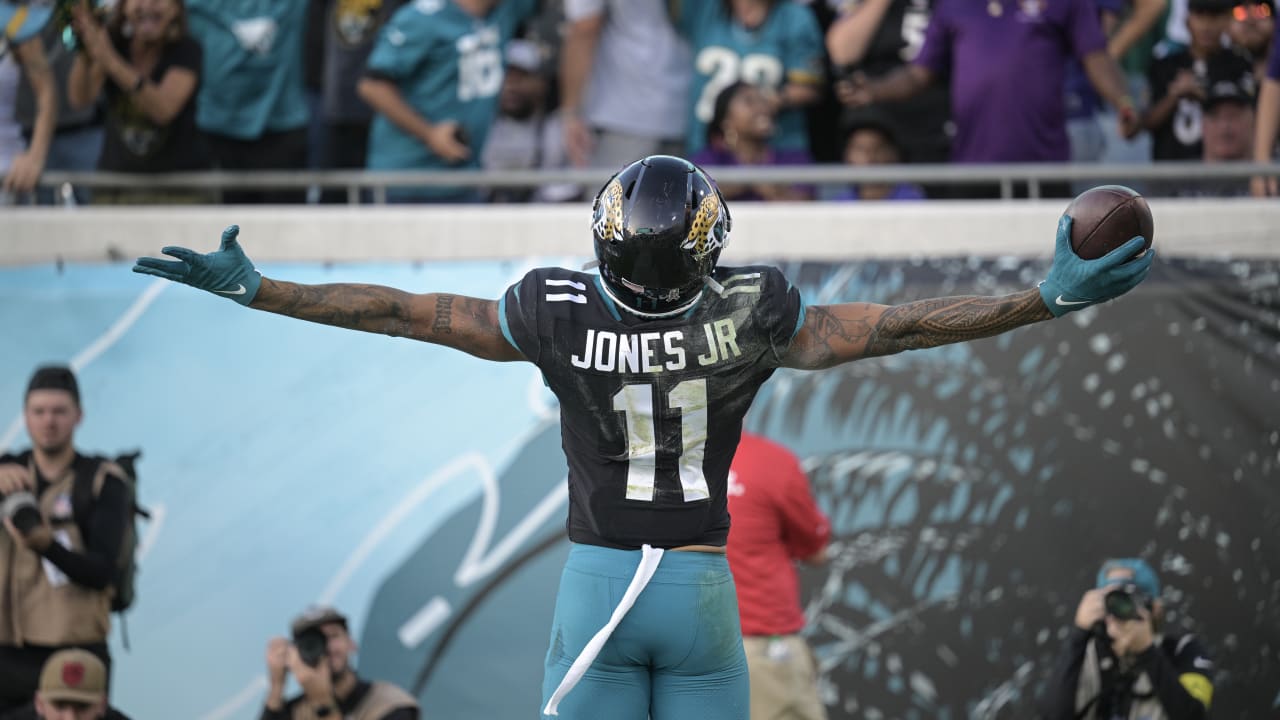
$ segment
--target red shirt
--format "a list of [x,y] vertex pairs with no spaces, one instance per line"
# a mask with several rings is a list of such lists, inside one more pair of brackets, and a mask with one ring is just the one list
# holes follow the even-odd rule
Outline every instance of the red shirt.
[[830,537],[829,521],[816,505],[806,476],[794,454],[782,446],[758,436],[744,432],[731,466],[728,481],[728,505],[732,520],[727,546],[727,554],[737,591],[743,635],[777,635],[797,633],[805,624],[794,560],[811,557],[825,547]]

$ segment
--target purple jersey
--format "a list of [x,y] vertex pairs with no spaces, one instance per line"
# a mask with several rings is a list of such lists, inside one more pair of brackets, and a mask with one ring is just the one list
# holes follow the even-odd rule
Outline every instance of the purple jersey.
[[[813,162],[812,157],[806,149],[781,149],[769,148],[766,160],[757,164],[763,166],[782,166],[807,165]],[[727,150],[708,146],[694,154],[690,160],[701,167],[736,166],[741,164],[733,153]],[[739,201],[758,201],[764,199],[752,190],[736,195],[733,199]],[[799,185],[794,188],[812,197],[815,193],[815,188],[807,185]]]
[[1267,77],[1273,80],[1280,81],[1280,22],[1277,21],[1271,47],[1271,51],[1267,67]]
[[1093,0],[938,0],[921,52],[914,62],[930,70],[940,80],[950,77],[953,121],[957,124],[951,159],[956,162],[1015,162],[1066,161],[1069,156],[1069,143],[1065,127],[1064,82],[1067,59],[1106,49],[1098,12]]

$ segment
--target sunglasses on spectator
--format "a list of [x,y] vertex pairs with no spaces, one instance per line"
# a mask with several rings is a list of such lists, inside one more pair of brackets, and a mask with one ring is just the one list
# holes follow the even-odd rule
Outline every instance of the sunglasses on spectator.
[[1272,10],[1270,6],[1264,3],[1251,3],[1238,5],[1233,10],[1233,16],[1235,20],[1243,22],[1250,20],[1260,20],[1272,17]]

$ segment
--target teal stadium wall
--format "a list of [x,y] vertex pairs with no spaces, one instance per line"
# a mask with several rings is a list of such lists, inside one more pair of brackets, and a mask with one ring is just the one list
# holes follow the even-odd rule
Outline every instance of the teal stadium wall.
[[[129,273],[127,263],[37,262],[0,268],[0,447],[25,445],[19,412],[25,380],[39,362],[73,362],[80,371],[86,413],[78,444],[102,452],[141,447],[141,500],[156,513],[145,529],[137,607],[128,615],[129,651],[113,630],[116,703],[138,720],[255,718],[265,690],[263,647],[308,602],[331,602],[349,613],[361,645],[361,672],[412,687],[432,718],[532,718],[560,563],[565,502],[555,403],[531,365],[491,364],[433,346],[291,321]],[[1251,258],[1165,257],[1145,287],[1120,302],[990,340],[858,363],[814,375],[781,371],[761,395],[748,425],[791,446],[804,460],[838,537],[831,566],[805,571],[811,638],[820,659],[824,696],[836,718],[869,711],[905,718],[1023,717],[1100,558],[1142,553],[1161,569],[1176,626],[1194,628],[1220,662],[1216,716],[1260,719],[1280,712],[1280,513],[1276,492],[1280,461],[1280,265],[1269,250]],[[953,256],[781,262],[811,303],[862,300],[896,302],[941,294],[1005,292],[1027,287],[1043,276],[1048,259],[965,250]],[[535,264],[581,264],[583,257],[544,256],[424,262],[264,262],[265,274],[306,282],[354,281],[493,297]]]

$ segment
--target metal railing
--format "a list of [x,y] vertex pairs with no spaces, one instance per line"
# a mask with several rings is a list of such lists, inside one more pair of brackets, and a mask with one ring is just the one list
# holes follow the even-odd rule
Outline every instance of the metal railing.
[[[752,167],[734,166],[706,168],[721,183],[776,183],[824,186],[863,183],[912,183],[955,186],[998,185],[1002,199],[1013,199],[1016,185],[1025,184],[1027,198],[1040,198],[1044,183],[1079,182],[1134,184],[1242,180],[1255,176],[1280,174],[1280,164],[1163,162],[1131,164],[916,164],[869,166],[825,165]],[[610,171],[602,169],[541,170],[371,171],[362,170],[216,171],[146,174],[46,171],[39,184],[54,188],[73,187],[148,190],[272,190],[345,189],[347,203],[360,203],[365,196],[377,204],[386,203],[388,188],[530,188],[554,184],[578,184],[593,191],[609,177]]]

